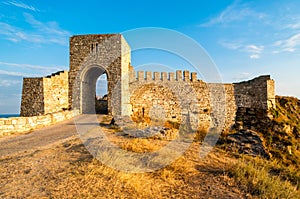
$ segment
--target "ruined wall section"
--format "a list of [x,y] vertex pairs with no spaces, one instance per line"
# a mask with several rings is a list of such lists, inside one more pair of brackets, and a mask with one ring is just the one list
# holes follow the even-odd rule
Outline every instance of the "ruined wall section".
[[68,109],[68,104],[69,106],[68,99],[68,73],[67,71],[64,71],[53,74],[50,76],[43,78],[44,94],[44,114],[53,113]]
[[21,109],[20,116],[25,117],[45,115],[45,114],[58,112],[64,110],[68,108],[68,71],[61,71],[46,77],[36,78],[24,78],[23,81],[22,99],[21,104]]
[[256,130],[263,128],[264,122],[268,122],[270,117],[269,110],[272,108],[276,109],[275,102],[275,97],[274,80],[271,79],[269,75],[264,75],[266,76],[261,76],[248,81],[237,83],[234,84],[235,98],[237,109],[236,117],[235,121],[236,121],[237,128],[246,128]]
[[236,96],[235,95],[234,85],[232,84],[224,84],[226,101],[226,108],[225,125],[225,129],[231,129],[235,123],[237,109],[238,109],[237,105],[235,101]]
[[272,107],[275,108],[275,101],[274,84],[274,80],[271,80],[270,75],[265,75],[267,76],[261,76],[248,81],[237,83],[234,84],[235,95],[236,97],[236,102],[238,107],[251,108],[263,109],[266,110]]
[[23,78],[22,98],[21,105],[20,116],[28,117],[31,116],[43,115],[44,113],[44,95],[43,78]]
[[267,81],[267,106],[269,110],[271,108],[276,109],[276,102],[275,87],[275,81],[272,79],[268,78]]

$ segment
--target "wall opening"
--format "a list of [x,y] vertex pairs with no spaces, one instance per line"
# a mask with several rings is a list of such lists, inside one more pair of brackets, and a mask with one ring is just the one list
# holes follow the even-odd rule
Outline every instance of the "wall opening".
[[96,114],[108,114],[108,92],[107,77],[106,73],[104,73],[97,79],[96,86],[96,93],[95,104],[95,108]]
[[[81,92],[80,101],[81,113],[86,114],[94,114],[98,113],[107,114],[108,112],[108,106],[109,100],[107,96],[108,96],[108,87],[107,80],[108,78],[106,70],[103,67],[99,66],[90,66],[92,67],[87,67],[87,69],[86,70],[82,72],[81,81]],[[101,109],[98,109],[99,105],[98,101],[102,101]],[[106,94],[106,97],[103,96]],[[98,100],[99,98],[100,96],[100,100]],[[98,99],[97,97],[98,94]]]

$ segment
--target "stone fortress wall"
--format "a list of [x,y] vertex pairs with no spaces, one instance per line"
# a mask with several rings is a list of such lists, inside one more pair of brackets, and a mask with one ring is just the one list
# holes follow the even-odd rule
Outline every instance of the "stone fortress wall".
[[[212,100],[216,103],[223,103],[225,114],[217,113],[221,115],[214,115],[214,117],[223,117],[225,122],[224,129],[228,130],[234,125],[237,117],[244,117],[245,111],[250,109],[257,114],[257,117],[263,118],[268,116],[268,110],[275,107],[275,101],[274,82],[269,75],[257,77],[251,80],[238,83],[226,84],[205,83],[204,81],[197,79],[197,73],[186,71],[179,71],[167,73],[163,72],[137,71],[137,77],[133,70],[130,75],[130,103],[132,107],[132,112],[131,117],[137,121],[151,118],[151,112],[154,107],[160,107],[164,110],[163,113],[166,120],[180,123],[182,118],[181,116],[187,114],[182,111],[180,103],[189,98],[193,103],[191,112],[197,115],[200,127],[206,129],[211,125],[212,117]],[[221,96],[217,95],[223,92]]]
[[[224,84],[207,83],[197,78],[197,73],[188,71],[164,72],[135,71],[130,64],[130,48],[126,41],[121,34],[103,34],[101,35],[86,35],[74,36],[70,38],[70,71],[58,72],[50,76],[39,78],[24,78],[23,83],[21,110],[21,117],[17,118],[0,119],[0,133],[18,132],[30,130],[55,123],[71,117],[73,111],[73,116],[84,113],[92,113],[95,106],[95,97],[96,81],[99,76],[106,73],[108,84],[108,112],[114,115],[131,116],[132,120],[137,122],[145,120],[152,122],[162,118],[166,121],[180,122],[188,116],[197,117],[199,128],[208,128],[215,118],[225,117],[224,129],[229,129],[238,121],[251,126],[251,117],[263,118],[268,117],[268,110],[275,107],[275,99],[274,82],[269,75],[257,77],[251,80],[238,83]],[[220,111],[214,111],[217,107],[221,107]]]

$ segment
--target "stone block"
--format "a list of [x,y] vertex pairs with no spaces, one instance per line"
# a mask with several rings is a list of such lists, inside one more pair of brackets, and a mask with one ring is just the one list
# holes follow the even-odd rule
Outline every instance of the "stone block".
[[153,80],[152,76],[152,72],[150,71],[146,71],[146,80],[148,81],[152,81]]
[[137,77],[138,81],[143,81],[145,79],[144,75],[144,71],[138,71],[138,79]]
[[191,81],[193,82],[197,81],[197,73],[196,72],[192,72],[191,75]]
[[186,70],[184,72],[183,70],[184,81],[190,81],[190,72]]
[[167,73],[168,72],[163,72],[161,73],[162,79],[163,81],[167,81],[168,80]]
[[5,119],[4,121],[4,125],[12,125],[12,120],[10,119]]
[[175,77],[174,79],[174,72],[169,72],[169,79],[170,81],[174,81]]
[[161,76],[160,72],[154,72],[154,80],[161,80],[160,74]]
[[178,81],[182,81],[182,71],[181,70],[177,70],[176,73],[176,80]]

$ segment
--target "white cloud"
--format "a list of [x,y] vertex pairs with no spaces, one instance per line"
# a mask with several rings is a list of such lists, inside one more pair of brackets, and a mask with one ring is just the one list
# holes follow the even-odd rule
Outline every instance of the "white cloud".
[[[287,39],[283,40],[279,40],[274,43],[274,46],[277,46],[281,48],[281,51],[290,52],[295,52],[298,46],[300,46],[300,33],[298,33],[292,36]],[[279,51],[274,51],[277,52]]]
[[250,55],[250,58],[253,59],[259,59],[260,57],[260,55],[258,54],[254,54]]
[[30,5],[28,5],[20,1],[5,1],[7,2],[2,2],[7,5],[11,5],[21,8],[37,12],[38,11],[40,10]]
[[22,83],[20,81],[12,80],[0,80],[0,87],[7,87],[17,84]]
[[244,49],[244,51],[248,52],[249,54],[250,52],[250,56],[248,56],[252,59],[258,59],[260,58],[260,54],[261,54],[264,48],[264,46],[260,45],[262,46],[253,45],[253,44],[251,45],[247,45]]
[[223,41],[219,42],[222,46],[228,49],[232,50],[236,50],[241,52],[245,52],[251,55],[248,56],[252,59],[258,59],[260,58],[260,54],[263,52],[264,48],[264,46],[262,45],[256,45],[252,44],[246,45],[244,44],[240,41],[236,41],[230,42],[226,41]]
[[263,19],[266,15],[263,13],[261,13],[257,12],[249,7],[245,4],[239,4],[239,1],[235,1],[230,5],[217,16],[213,18],[202,24],[199,25],[203,27],[208,27],[220,24],[223,25],[229,24],[229,23],[237,21],[242,21],[247,18],[254,19]]
[[13,26],[7,23],[0,22],[0,35],[1,35],[7,40],[14,42],[18,42],[25,41],[33,43],[43,44],[48,43],[53,43],[63,45],[67,45],[68,39],[71,33],[59,27],[59,25],[55,22],[48,22],[44,23],[37,20],[31,15],[27,13],[24,14],[25,20],[30,26],[31,26],[33,30],[24,30],[21,28]]
[[253,53],[260,54],[264,48],[264,46],[259,46],[255,45],[251,44],[253,45],[248,45],[245,47],[245,51],[248,52]]

